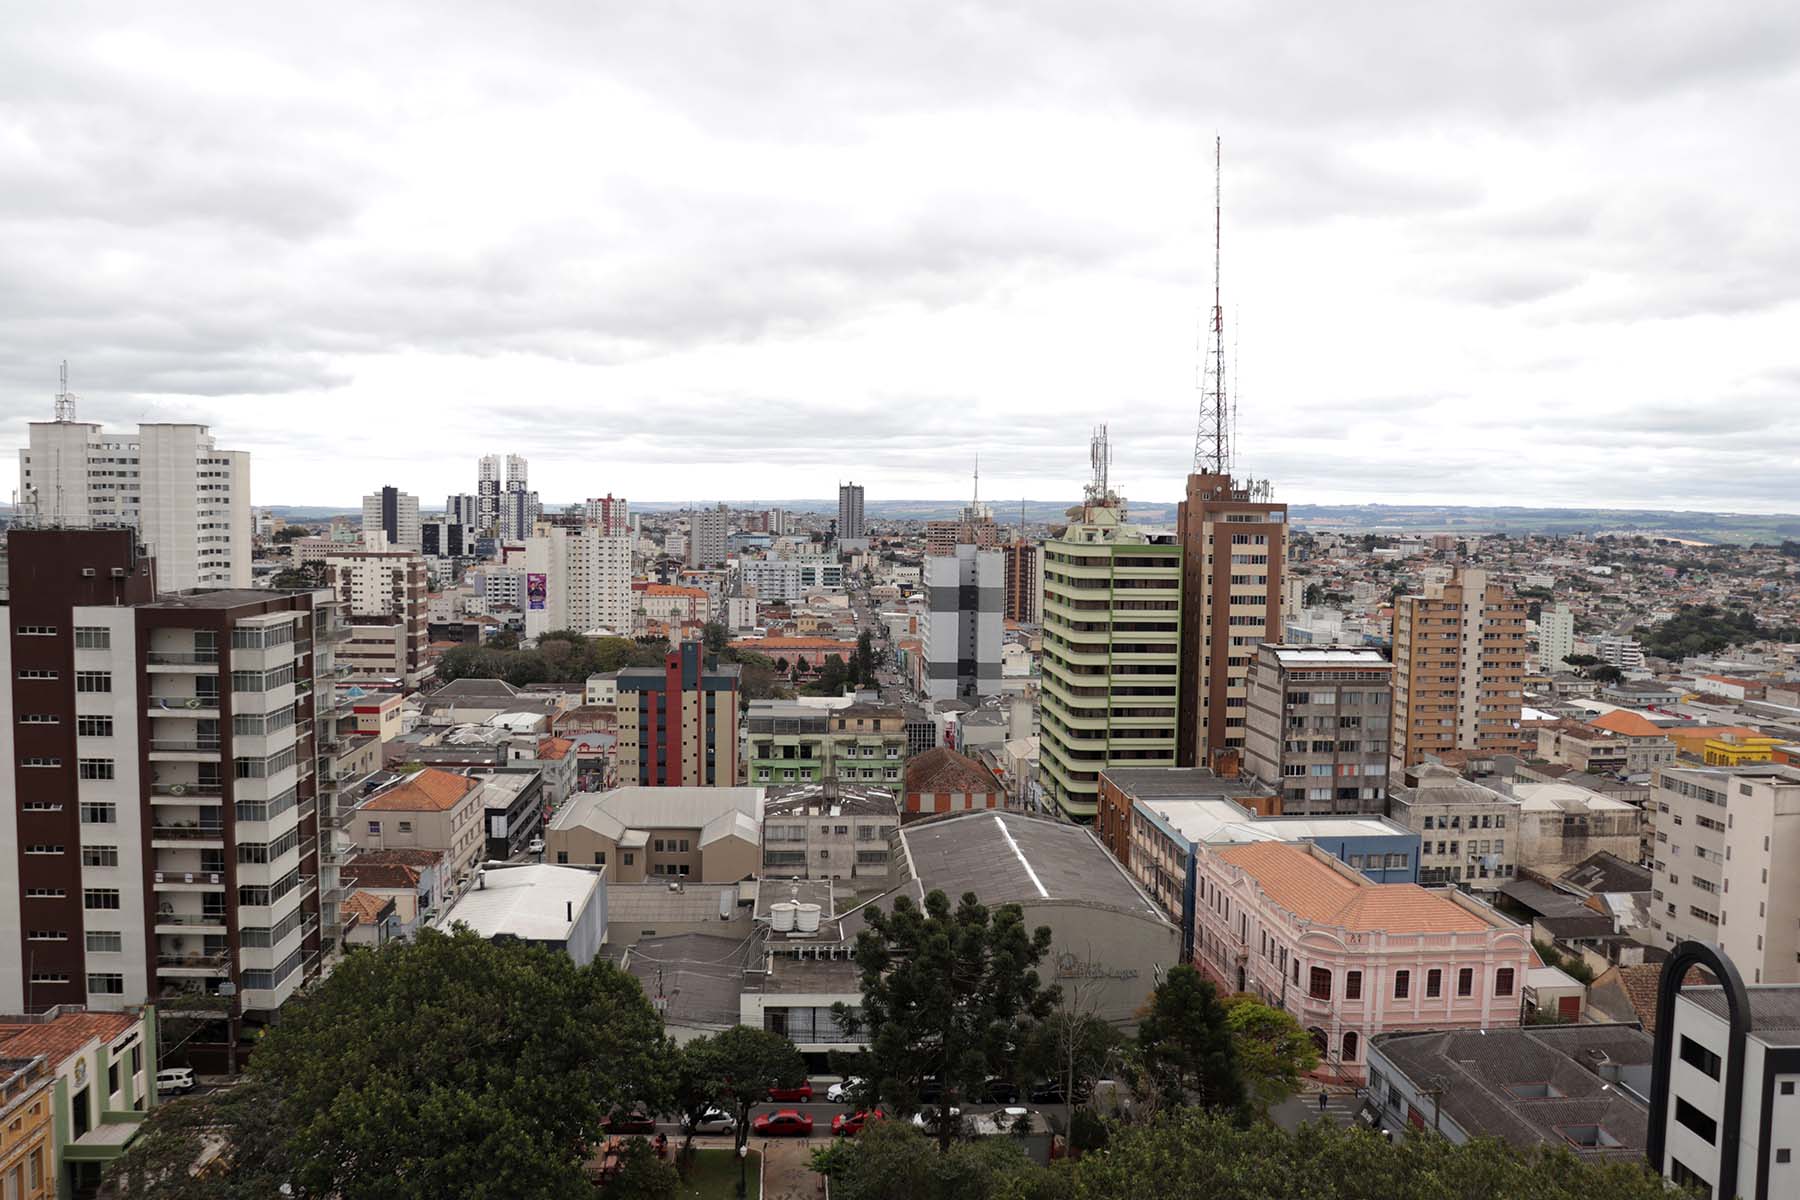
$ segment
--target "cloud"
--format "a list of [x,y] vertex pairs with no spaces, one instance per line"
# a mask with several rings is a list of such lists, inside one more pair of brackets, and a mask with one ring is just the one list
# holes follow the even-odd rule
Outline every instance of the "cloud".
[[1086,476],[1089,427],[1108,420],[1124,490],[1149,502],[1175,498],[1192,452],[1198,343],[1212,299],[1212,136],[1225,137],[1225,297],[1243,469],[1275,478],[1287,498],[1800,505],[1778,439],[1761,437],[1800,401],[1790,344],[1800,247],[1787,202],[1800,180],[1779,147],[1800,94],[1800,17],[1774,1],[1709,11],[1682,4],[1325,7],[1301,16],[1247,3],[893,5],[683,0],[651,6],[418,4],[279,10],[211,2],[152,12],[95,1],[51,7],[0,32],[0,413],[15,440],[48,409],[58,359],[70,358],[87,419],[207,419],[224,443],[253,450],[258,502],[346,502],[384,482],[436,497],[469,487],[477,454],[520,449],[550,497],[822,494],[848,474],[889,495],[962,495],[977,451],[986,493],[1072,496]]

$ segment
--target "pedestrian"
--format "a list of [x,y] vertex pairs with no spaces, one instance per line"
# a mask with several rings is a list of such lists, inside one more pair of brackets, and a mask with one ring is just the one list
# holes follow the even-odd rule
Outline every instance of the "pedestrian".
[[1326,1112],[1328,1103],[1328,1095],[1322,1088],[1318,1095],[1318,1106],[1321,1116]]

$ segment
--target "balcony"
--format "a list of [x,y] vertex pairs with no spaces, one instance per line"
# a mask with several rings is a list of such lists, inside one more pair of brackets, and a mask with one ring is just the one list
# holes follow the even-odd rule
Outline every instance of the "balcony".
[[198,931],[204,932],[211,931],[222,933],[226,931],[227,925],[225,912],[179,913],[170,911],[157,913],[154,923],[156,933],[183,934]]
[[149,671],[159,673],[178,672],[216,674],[219,667],[219,655],[216,650],[208,651],[148,651],[146,660]]
[[219,698],[217,694],[198,694],[190,696],[175,695],[151,697],[148,707],[148,715],[152,717],[179,717],[205,719],[217,719],[219,712]]
[[158,976],[195,978],[222,977],[229,975],[229,956],[225,954],[207,954],[193,952],[184,954],[159,954],[157,958],[157,972]]
[[230,1014],[233,1002],[229,997],[193,992],[183,989],[165,989],[157,1001],[159,1016],[166,1017],[177,1016],[204,1020],[222,1018]]
[[178,843],[182,845],[210,845],[222,847],[225,834],[221,825],[178,823],[166,825],[153,825],[151,833],[153,846],[166,842]]
[[195,871],[191,872],[171,871],[155,871],[153,875],[153,886],[156,890],[173,891],[223,891],[225,884],[222,872]]
[[178,782],[168,783],[152,782],[150,789],[153,804],[159,801],[187,803],[216,803],[222,800],[222,784],[215,782]]

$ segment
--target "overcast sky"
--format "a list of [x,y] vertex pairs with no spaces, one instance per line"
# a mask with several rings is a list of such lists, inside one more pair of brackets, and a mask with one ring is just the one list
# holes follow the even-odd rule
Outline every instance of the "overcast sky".
[[1212,137],[1225,139],[1225,304],[1240,385],[1239,465],[1291,502],[1508,503],[1800,511],[1795,431],[1800,415],[1800,6],[1783,2],[1415,4],[810,2],[263,5],[183,3],[22,7],[0,28],[0,414],[7,446],[49,413],[63,356],[88,421],[206,420],[225,446],[253,450],[255,502],[345,504],[387,482],[441,505],[445,492],[473,490],[478,454],[522,452],[548,501],[614,492],[641,499],[820,497],[854,477],[876,498],[960,497],[979,451],[985,498],[1073,496],[1086,474],[1089,426],[1110,422],[1118,490],[1146,501],[1176,499],[1193,451],[1200,335],[1211,299]]

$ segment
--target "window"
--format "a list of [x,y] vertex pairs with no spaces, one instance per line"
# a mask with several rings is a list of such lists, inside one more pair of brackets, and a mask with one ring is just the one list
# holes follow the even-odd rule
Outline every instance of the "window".
[[56,636],[58,631],[56,626],[30,625],[20,625],[15,628],[19,636]]
[[594,865],[605,865],[606,861],[606,855],[604,851],[596,851],[594,854]]
[[1427,975],[1426,998],[1438,998],[1441,994],[1442,971],[1438,969],[1430,969]]
[[1347,1062],[1356,1062],[1359,1045],[1359,1039],[1357,1034],[1353,1031],[1344,1033],[1342,1044],[1342,1061]]
[[1330,1000],[1332,992],[1332,973],[1328,968],[1314,967],[1309,970],[1309,995],[1313,998]]
[[78,693],[110,693],[112,689],[112,673],[108,671],[76,671],[76,689]]
[[115,761],[111,759],[99,758],[78,759],[79,778],[87,780],[111,780],[115,778]]
[[114,732],[114,718],[110,716],[77,715],[77,736],[112,736]]
[[44,768],[56,768],[62,766],[60,757],[50,756],[28,756],[21,759],[19,765],[23,767]]
[[116,805],[110,803],[84,802],[80,806],[80,822],[85,824],[116,823]]
[[74,632],[76,649],[107,649],[111,646],[109,629],[105,627],[88,627],[76,626]]
[[1502,997],[1512,996],[1514,987],[1514,968],[1498,968],[1495,974],[1495,995]]
[[1676,1121],[1700,1137],[1710,1145],[1716,1143],[1717,1123],[1715,1119],[1705,1114],[1685,1100],[1677,1098],[1676,1107]]
[[122,952],[122,933],[115,931],[90,931],[85,934],[86,951],[93,953],[115,953]]
[[121,894],[119,889],[92,888],[83,890],[84,908],[90,910],[118,910],[121,906],[120,900]]
[[60,724],[60,718],[55,714],[39,714],[23,713],[18,717],[20,724],[55,725]]
[[119,865],[118,847],[110,845],[92,845],[82,847],[81,858],[83,867],[111,867]]
[[55,680],[59,678],[59,673],[52,669],[22,668],[17,671],[17,678],[21,680]]
[[398,832],[403,833],[412,833],[412,822],[408,821],[398,821]]
[[1458,974],[1457,993],[1458,997],[1468,997],[1473,995],[1473,977],[1474,973],[1472,968],[1461,968]]
[[1399,970],[1394,973],[1394,998],[1399,999],[1408,998],[1410,982],[1410,972],[1406,970]]
[[623,865],[630,866],[634,864],[634,853],[630,851],[624,851],[622,854]]
[[1680,1058],[1716,1081],[1720,1078],[1721,1057],[1692,1039],[1684,1035],[1680,1041]]
[[566,865],[568,862],[568,851],[558,851],[556,854],[556,863],[560,865]]
[[1358,969],[1346,972],[1344,997],[1347,1001],[1360,999],[1361,993],[1362,972]]
[[379,836],[381,833],[381,823],[378,821],[369,821],[367,824],[367,831],[370,836]]
[[[95,994],[122,994],[124,990],[123,974],[114,973],[89,973],[88,978],[88,992]],[[112,1074],[111,1091],[118,1091],[116,1076],[118,1064],[114,1063],[111,1067]]]

